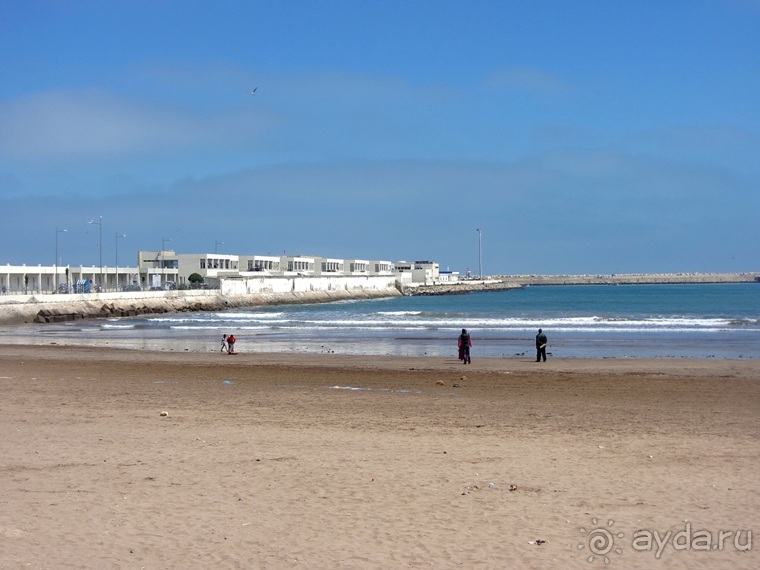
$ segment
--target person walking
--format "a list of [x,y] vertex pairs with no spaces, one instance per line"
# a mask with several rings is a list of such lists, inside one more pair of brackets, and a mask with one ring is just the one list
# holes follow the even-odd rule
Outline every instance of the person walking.
[[472,345],[471,337],[470,336],[466,329],[462,329],[462,333],[460,335],[458,339],[459,355],[460,360],[462,360],[464,364],[471,364],[470,352],[470,348]]
[[223,339],[222,337],[220,352],[229,352],[229,347],[226,334],[223,334]]
[[231,334],[227,336],[228,350],[228,354],[232,355],[237,354],[234,347],[236,340],[234,335],[232,334]]
[[538,329],[538,333],[536,336],[536,347],[537,351],[536,362],[539,362],[543,359],[544,362],[546,362],[546,346],[548,341],[546,336],[543,332],[542,329]]

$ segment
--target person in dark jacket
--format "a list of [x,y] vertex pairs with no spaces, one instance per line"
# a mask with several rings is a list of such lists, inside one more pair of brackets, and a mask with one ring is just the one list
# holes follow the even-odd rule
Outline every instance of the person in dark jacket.
[[472,342],[469,334],[466,329],[462,329],[462,333],[460,335],[458,339],[459,355],[459,359],[463,361],[463,364],[467,364],[471,363],[470,352],[470,347],[472,346]]
[[546,346],[548,341],[546,336],[540,328],[536,337],[536,345],[537,353],[536,362],[540,362],[543,358],[544,363],[546,360]]

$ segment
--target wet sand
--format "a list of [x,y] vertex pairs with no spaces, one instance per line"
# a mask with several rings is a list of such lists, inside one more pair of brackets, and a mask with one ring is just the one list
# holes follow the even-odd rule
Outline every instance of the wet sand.
[[[748,530],[760,530],[760,494],[756,485],[760,451],[760,360],[551,360],[540,364],[522,358],[476,359],[470,367],[448,358],[400,358],[322,355],[156,352],[77,347],[0,345],[0,568],[327,568],[588,568],[609,566],[619,568],[760,568],[758,548],[748,545]],[[668,541],[645,550],[646,538],[655,534]],[[608,550],[597,539],[613,537]],[[720,531],[735,533],[718,543]]]

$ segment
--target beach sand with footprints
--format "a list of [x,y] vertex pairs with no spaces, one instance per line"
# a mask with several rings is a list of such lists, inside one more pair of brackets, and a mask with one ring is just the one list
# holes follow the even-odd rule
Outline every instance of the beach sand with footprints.
[[[531,358],[479,359],[464,367],[454,358],[399,358],[243,353],[232,359],[218,353],[151,352],[81,347],[0,345],[0,568],[299,568],[303,569],[408,568],[760,568],[758,546],[748,546],[748,530],[760,531],[760,493],[756,487],[760,450],[760,360],[558,360],[537,364]],[[661,540],[646,550],[646,533]]]

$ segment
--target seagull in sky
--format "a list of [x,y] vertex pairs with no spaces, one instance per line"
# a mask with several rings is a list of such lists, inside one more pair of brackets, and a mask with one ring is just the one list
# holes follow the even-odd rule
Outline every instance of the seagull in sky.
[[258,88],[257,86],[256,88],[255,88],[251,91],[251,95],[255,95]]

